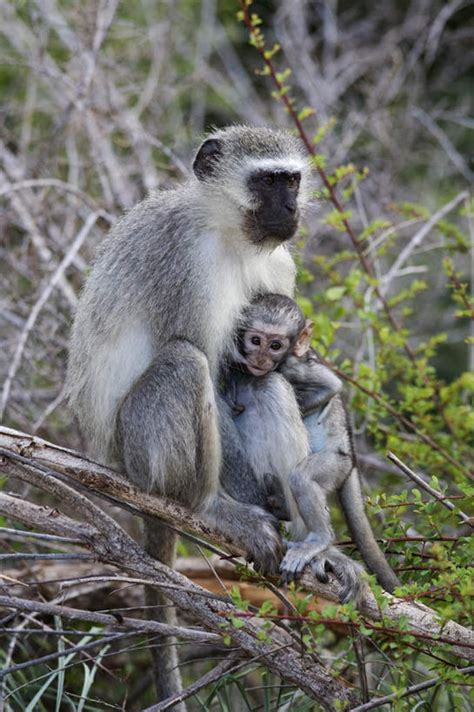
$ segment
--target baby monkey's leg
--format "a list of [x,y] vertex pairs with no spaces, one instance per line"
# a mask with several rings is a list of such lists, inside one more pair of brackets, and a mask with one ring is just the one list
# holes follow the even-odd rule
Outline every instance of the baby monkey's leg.
[[333,544],[334,536],[327,500],[328,494],[339,489],[351,471],[352,461],[350,455],[341,450],[331,453],[326,450],[310,455],[289,475],[289,485],[298,513],[292,520],[294,535],[297,541],[291,542],[280,568],[285,578],[291,580],[301,573],[306,565],[310,564],[315,557]]

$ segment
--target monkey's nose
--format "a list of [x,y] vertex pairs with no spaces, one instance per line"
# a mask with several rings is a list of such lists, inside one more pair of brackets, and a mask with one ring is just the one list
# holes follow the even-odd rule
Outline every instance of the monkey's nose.
[[288,204],[288,202],[285,206],[286,210],[292,215],[294,215],[296,212],[297,206],[294,204]]

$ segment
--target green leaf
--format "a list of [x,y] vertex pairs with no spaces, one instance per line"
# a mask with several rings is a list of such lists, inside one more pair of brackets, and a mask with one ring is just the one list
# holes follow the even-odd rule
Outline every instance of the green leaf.
[[346,290],[344,286],[334,286],[326,290],[325,294],[326,298],[330,301],[336,301],[342,298]]

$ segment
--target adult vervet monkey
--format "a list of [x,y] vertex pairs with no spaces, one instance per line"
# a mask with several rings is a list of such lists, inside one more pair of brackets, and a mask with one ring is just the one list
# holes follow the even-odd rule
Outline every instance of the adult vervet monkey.
[[[70,401],[96,457],[124,468],[131,480],[145,490],[168,496],[198,511],[246,549],[258,569],[276,572],[282,551],[274,517],[259,507],[245,502],[264,501],[239,442],[229,413],[216,394],[220,358],[231,346],[236,317],[257,293],[275,292],[293,295],[295,267],[286,245],[296,231],[305,191],[307,165],[301,144],[289,133],[269,129],[236,126],[213,132],[200,147],[193,165],[195,177],[175,189],[155,192],[129,212],[113,228],[100,251],[81,298],[72,333],[67,381]],[[174,646],[155,646],[155,679],[160,700],[181,689]],[[146,550],[166,564],[173,565],[176,536],[170,530],[153,522],[146,530]],[[232,468],[241,485],[232,492],[241,502],[218,490],[221,462],[228,473]],[[148,604],[161,606],[167,599],[149,589]],[[167,607],[158,609],[161,619],[172,623],[173,615]]]

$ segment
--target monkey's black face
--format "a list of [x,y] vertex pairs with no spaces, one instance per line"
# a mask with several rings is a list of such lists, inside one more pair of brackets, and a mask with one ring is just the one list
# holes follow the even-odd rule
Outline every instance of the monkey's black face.
[[246,212],[244,220],[243,229],[251,241],[257,244],[262,244],[269,241],[280,243],[291,239],[294,235],[298,226],[299,217],[298,202],[298,195],[301,176],[300,172],[280,171],[272,172],[263,170],[252,173],[247,181],[247,186],[258,207]]

